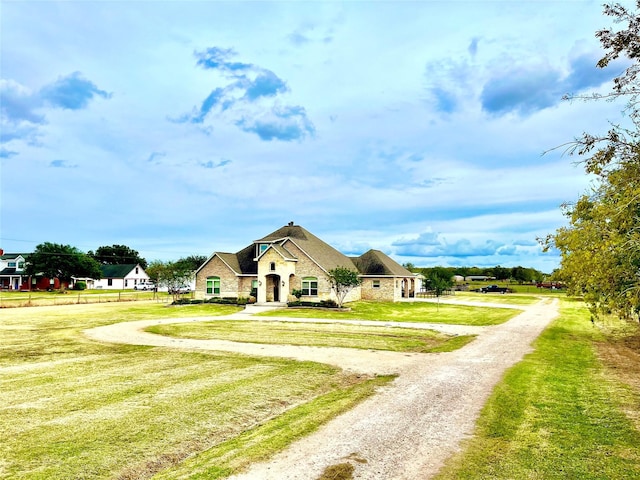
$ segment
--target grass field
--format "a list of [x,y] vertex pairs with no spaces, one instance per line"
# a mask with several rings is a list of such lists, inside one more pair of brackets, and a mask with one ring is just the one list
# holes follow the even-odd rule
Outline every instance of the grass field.
[[335,324],[276,322],[236,321],[213,321],[184,324],[160,325],[148,328],[150,332],[164,335],[200,339],[218,339],[242,342],[330,347],[336,347],[425,353],[449,351],[463,347],[475,337],[470,335],[462,336],[448,335],[429,330],[396,328],[380,326],[375,327]]
[[437,478],[441,480],[458,479],[635,479],[640,477],[640,332],[639,326],[613,321],[593,326],[589,320],[589,314],[582,303],[564,299],[562,303],[561,315],[535,343],[536,351],[510,370],[484,409],[473,439],[468,441],[464,452],[453,458]]
[[44,306],[77,304],[98,303],[139,301],[148,300],[154,300],[159,303],[170,303],[174,299],[165,292],[159,292],[128,290],[86,290],[80,291],[67,290],[63,291],[54,291],[50,292],[46,291],[23,292],[17,291],[0,291],[0,308],[6,308],[32,306]]
[[494,325],[503,323],[517,315],[519,311],[512,309],[500,309],[485,307],[470,307],[459,305],[441,304],[426,302],[411,302],[387,303],[360,301],[348,304],[350,311],[338,311],[334,309],[304,309],[290,308],[261,313],[260,316],[270,316],[300,318],[314,318],[410,322],[438,323],[481,326]]
[[[123,321],[159,318],[216,316],[239,311],[237,307],[207,304],[172,308],[152,301],[0,309],[0,479],[134,479],[223,478],[252,462],[265,459],[373,393],[391,379],[348,375],[333,367],[315,363],[217,353],[209,354],[148,347],[102,344],[83,337],[82,329]],[[562,299],[561,315],[535,343],[536,351],[507,373],[484,410],[475,435],[441,473],[440,479],[640,479],[640,329],[611,319],[593,327],[583,303]],[[341,318],[457,323],[484,325],[501,323],[519,312],[513,310],[426,304],[376,304],[357,302],[350,312],[328,312]],[[284,329],[273,334],[277,342],[289,335],[304,337],[307,342],[360,344],[371,334],[366,330],[327,331],[324,326],[312,325],[308,331],[295,331],[288,322],[276,322]],[[246,333],[245,325],[219,321],[221,334],[246,339],[266,332]],[[387,328],[381,325],[379,338],[370,339],[384,346]],[[399,349],[416,347],[402,344],[413,339],[395,338]],[[201,322],[188,325],[201,329]]]
[[[234,312],[238,308],[209,305],[185,308],[167,307],[151,302],[125,303],[3,309],[0,313],[0,432],[0,477],[14,479],[125,478],[148,478],[155,472],[173,468],[186,458],[215,446],[225,449],[225,457],[209,460],[227,474],[233,469],[275,451],[373,393],[376,386],[388,382],[390,378],[369,378],[347,375],[335,368],[315,363],[225,354],[207,354],[146,347],[101,344],[84,338],[81,332],[85,328],[132,319],[216,315]],[[283,421],[282,415],[298,417],[290,429],[278,429],[274,426]],[[199,467],[206,470],[213,468],[206,459]],[[322,408],[313,414],[302,414],[306,410],[315,410]],[[251,435],[251,443],[241,440]]]

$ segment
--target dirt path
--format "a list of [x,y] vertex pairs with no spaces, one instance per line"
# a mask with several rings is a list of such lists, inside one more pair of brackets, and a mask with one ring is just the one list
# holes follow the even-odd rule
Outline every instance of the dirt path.
[[[458,351],[436,354],[413,354],[332,348],[277,346],[206,340],[174,339],[146,333],[139,330],[152,324],[197,321],[204,319],[174,319],[124,323],[97,328],[85,332],[92,338],[103,341],[194,349],[234,351],[253,355],[276,356],[323,362],[366,373],[396,373],[400,376],[389,386],[348,412],[335,419],[311,435],[295,443],[268,462],[253,465],[247,473],[231,477],[235,480],[311,480],[319,477],[327,466],[348,461],[355,466],[354,479],[427,479],[436,473],[446,459],[457,450],[461,440],[472,433],[480,410],[506,370],[531,351],[531,343],[558,313],[558,300],[545,300],[530,307],[505,324],[488,327],[470,327],[423,324],[396,324],[402,327],[432,328],[452,333],[477,333],[479,338]],[[236,315],[216,318],[240,318]]]

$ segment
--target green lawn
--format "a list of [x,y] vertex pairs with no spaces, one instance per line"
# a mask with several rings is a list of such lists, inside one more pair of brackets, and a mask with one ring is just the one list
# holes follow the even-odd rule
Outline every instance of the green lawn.
[[[449,296],[443,296],[442,300],[446,302],[447,300],[458,301],[468,301],[475,302],[492,303],[519,306],[524,306],[531,305],[539,301],[539,297],[522,293],[497,294],[493,293],[485,294],[473,292],[456,292],[455,295]],[[540,295],[540,297],[545,297],[549,295]]]
[[[102,344],[83,337],[82,329],[123,321],[156,318],[217,316],[238,311],[236,307],[206,304],[172,308],[151,301],[0,309],[0,479],[139,478],[223,478],[254,461],[263,460],[370,395],[391,378],[368,378],[348,375],[330,366],[315,363],[217,353],[186,352],[160,348]],[[640,396],[639,343],[627,342],[627,332],[610,339],[591,323],[583,303],[562,299],[561,315],[535,343],[536,350],[508,372],[483,411],[475,435],[441,473],[439,479],[640,479]],[[296,310],[309,316],[330,315],[340,318],[479,324],[498,324],[519,313],[515,310],[464,307],[418,303],[378,304],[358,301],[351,312]],[[335,345],[340,337],[357,345],[370,335],[384,344],[387,331],[394,334],[404,330],[381,327],[358,331],[347,325],[338,334],[321,325],[303,325],[299,332],[288,323],[266,323],[263,328],[284,327],[273,336],[294,336]],[[222,331],[245,338],[245,322],[219,321]],[[623,373],[617,349],[602,361],[604,346],[625,346],[629,351]],[[198,329],[208,329],[210,325],[200,322],[192,324]],[[399,344],[414,339],[393,339]]]
[[242,342],[273,344],[282,344],[331,347],[338,347],[423,353],[449,351],[462,347],[472,340],[473,336],[457,336],[444,334],[430,330],[397,328],[380,326],[373,327],[352,325],[312,323],[237,321],[228,320],[182,324],[161,325],[150,327],[147,331],[164,335],[201,339],[218,339]]
[[170,303],[174,299],[166,292],[137,291],[128,289],[126,290],[105,290],[97,289],[79,291],[71,290],[50,292],[46,291],[21,292],[19,291],[0,291],[0,308],[5,307],[16,307],[62,305],[92,303],[123,302],[147,300],[154,300],[160,303]]
[[[599,329],[590,324],[588,312],[582,303],[564,299],[560,316],[535,343],[536,351],[510,370],[485,407],[478,425],[475,438],[469,440],[463,453],[453,458],[437,478],[442,479],[633,479],[640,478],[640,432],[631,420],[640,413],[640,389],[634,389],[616,380],[614,371],[605,369],[596,352],[597,343],[605,341]],[[623,407],[630,411],[630,417],[623,414]],[[636,362],[635,379],[640,371]]]
[[405,302],[389,303],[360,301],[347,304],[351,311],[338,311],[334,309],[323,309],[285,308],[259,314],[261,316],[303,318],[343,319],[406,322],[438,323],[481,326],[494,325],[504,323],[521,312],[511,309],[500,309],[485,307],[472,307],[457,305],[431,303],[427,302]]
[[[346,374],[333,367],[316,363],[226,354],[208,354],[149,347],[103,344],[86,339],[81,332],[84,328],[133,319],[214,315],[238,311],[235,307],[205,305],[186,308],[167,307],[150,302],[122,303],[2,309],[0,313],[0,424],[0,477],[11,479],[54,479],[147,478],[156,472],[174,468],[186,457],[197,459],[199,467],[210,472],[217,470],[227,473],[253,460],[272,453],[373,393],[376,386],[391,379],[358,377]],[[284,419],[297,417],[291,430],[274,428]],[[221,449],[225,450],[224,458],[213,454]],[[204,450],[209,456],[197,457]]]

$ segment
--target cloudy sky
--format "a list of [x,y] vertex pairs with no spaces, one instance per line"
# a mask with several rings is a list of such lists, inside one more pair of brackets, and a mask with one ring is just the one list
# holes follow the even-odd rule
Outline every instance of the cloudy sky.
[[621,106],[605,102],[562,101],[562,95],[606,92],[624,64],[600,70],[594,66],[603,53],[593,33],[613,24],[595,1],[270,1],[162,1],[2,1],[1,7],[1,190],[0,247],[7,252],[30,252],[41,242],[65,243],[86,251],[113,244],[126,244],[147,259],[174,260],[186,255],[238,250],[292,220],[351,256],[376,247],[399,261],[422,265],[528,266],[550,273],[558,264],[557,253],[542,253],[536,241],[566,223],[559,206],[586,191],[591,183],[573,157],[562,155],[562,149],[541,155],[587,131],[597,134],[619,119]]

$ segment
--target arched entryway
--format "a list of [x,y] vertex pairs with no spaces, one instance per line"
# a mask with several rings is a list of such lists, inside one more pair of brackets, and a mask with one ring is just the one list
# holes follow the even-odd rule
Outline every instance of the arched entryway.
[[279,275],[275,274],[271,274],[266,276],[266,302],[280,302],[281,292],[281,279]]

